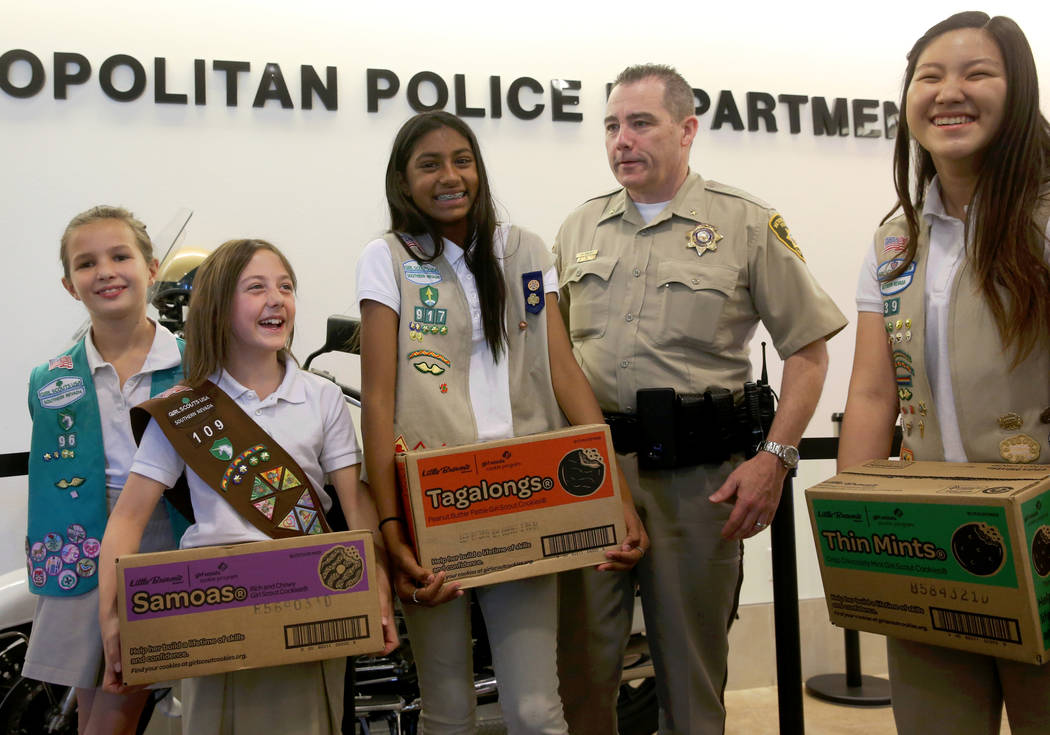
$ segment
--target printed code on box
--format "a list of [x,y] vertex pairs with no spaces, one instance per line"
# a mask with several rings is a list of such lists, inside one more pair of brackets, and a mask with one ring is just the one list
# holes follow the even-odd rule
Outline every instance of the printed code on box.
[[1019,644],[1021,643],[1019,624],[1016,619],[930,607],[932,627],[937,630],[974,636],[987,639]]
[[615,529],[613,525],[609,525],[550,535],[541,537],[543,557],[547,557],[560,555],[608,546],[615,544]]
[[370,635],[368,617],[365,615],[333,619],[307,623],[285,625],[285,648],[290,649],[313,645],[355,640],[366,638]]

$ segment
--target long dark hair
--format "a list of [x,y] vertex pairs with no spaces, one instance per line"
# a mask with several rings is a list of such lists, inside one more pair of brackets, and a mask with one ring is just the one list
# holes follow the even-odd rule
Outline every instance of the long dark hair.
[[506,288],[501,268],[493,248],[493,235],[498,223],[486,171],[477,139],[469,126],[456,116],[443,111],[429,111],[416,115],[405,122],[395,137],[387,167],[385,184],[391,222],[391,233],[429,234],[435,248],[432,256],[421,255],[424,260],[432,260],[443,254],[443,240],[438,224],[420,210],[404,189],[407,165],[417,144],[422,137],[437,129],[448,128],[460,134],[469,142],[474,159],[478,178],[477,194],[467,214],[467,236],[463,245],[466,264],[474,276],[478,290],[485,338],[494,356],[498,358],[505,348],[507,338],[504,315],[506,299]]
[[[911,138],[907,122],[907,93],[920,55],[934,38],[954,30],[972,28],[984,30],[996,41],[1004,61],[1007,88],[1002,126],[984,152],[966,225],[974,233],[972,259],[978,283],[994,317],[1004,348],[1013,348],[1015,367],[1050,333],[1050,271],[1044,259],[1045,234],[1036,221],[1036,211],[1044,201],[1050,179],[1050,125],[1040,112],[1037,74],[1032,51],[1021,29],[1011,18],[974,11],[957,13],[930,28],[913,46],[907,57],[894,155],[894,179],[898,202],[882,221],[886,222],[900,208],[906,220],[909,236],[902,263],[891,276],[899,273],[914,259],[926,189],[936,172],[931,155]],[[909,180],[913,150],[915,157],[914,191]]]

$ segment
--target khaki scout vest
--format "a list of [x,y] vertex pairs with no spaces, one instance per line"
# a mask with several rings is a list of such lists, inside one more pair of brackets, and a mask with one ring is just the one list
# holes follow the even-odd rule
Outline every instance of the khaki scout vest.
[[[1041,341],[1025,361],[1012,371],[1008,368],[1011,355],[1004,350],[996,323],[975,279],[972,261],[964,256],[952,284],[948,324],[948,347],[955,407],[966,457],[972,462],[1049,462],[1047,410],[1050,405],[1050,352]],[[903,422],[902,457],[926,460],[944,460],[942,436],[925,363],[925,285],[931,227],[923,221],[913,264],[899,277],[881,283],[885,322],[890,342]],[[901,215],[879,229],[874,244],[880,276],[892,268],[907,242],[907,224]],[[1037,216],[1040,232],[1045,232],[1048,212],[1044,207]]]
[[[444,256],[428,263],[418,257],[412,258],[394,234],[386,236],[401,295],[395,409],[395,436],[398,450],[454,446],[477,441],[477,429],[470,400],[469,379],[472,329],[468,303],[454,271]],[[551,267],[551,255],[536,236],[511,226],[502,263],[506,287],[506,308],[507,354],[514,436],[521,436],[559,428],[567,424],[553,393],[547,339],[546,308],[557,308],[557,304],[545,304],[542,273]],[[411,248],[420,254],[419,246],[412,238],[405,237]]]

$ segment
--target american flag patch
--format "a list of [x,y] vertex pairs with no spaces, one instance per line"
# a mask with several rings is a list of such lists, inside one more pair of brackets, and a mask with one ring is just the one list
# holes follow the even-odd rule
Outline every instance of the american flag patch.
[[64,355],[58,358],[52,359],[49,362],[49,370],[53,370],[58,368],[69,369],[73,369],[73,362],[70,355]]
[[906,249],[908,241],[908,236],[887,236],[884,241],[884,252],[889,253],[897,253],[905,251]]

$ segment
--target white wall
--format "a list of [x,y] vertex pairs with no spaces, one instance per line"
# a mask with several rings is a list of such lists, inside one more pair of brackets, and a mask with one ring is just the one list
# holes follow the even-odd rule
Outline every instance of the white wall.
[[[355,255],[386,224],[381,178],[394,131],[410,113],[403,87],[415,72],[433,69],[451,85],[454,73],[466,74],[470,104],[484,104],[489,75],[534,77],[546,85],[554,78],[581,79],[582,123],[552,122],[548,113],[527,123],[510,115],[473,121],[501,204],[509,218],[551,239],[565,214],[584,199],[615,187],[604,159],[601,128],[605,84],[626,64],[648,61],[671,63],[714,98],[721,89],[732,90],[741,108],[747,91],[896,100],[907,48],[926,27],[960,8],[956,2],[851,4],[715,3],[558,3],[542,0],[504,10],[498,3],[464,0],[458,3],[224,2],[135,3],[103,0],[80,4],[44,0],[34,3],[6,3],[0,50],[27,49],[42,59],[49,77],[44,92],[25,100],[0,93],[0,231],[6,256],[4,302],[8,324],[0,396],[6,419],[0,427],[0,453],[28,449],[25,377],[32,366],[63,348],[84,313],[59,287],[58,236],[71,215],[99,201],[126,205],[157,232],[180,206],[194,209],[187,242],[209,248],[230,237],[253,235],[270,238],[288,253],[301,278],[296,350],[302,357],[322,342],[325,316],[355,309],[352,283]],[[855,274],[875,224],[892,204],[889,140],[815,137],[804,113],[801,135],[788,134],[786,113],[779,112],[780,133],[709,131],[711,113],[703,117],[692,165],[704,175],[747,189],[775,204],[784,215],[816,275],[846,314],[852,315]],[[98,66],[117,52],[143,61],[151,82],[142,98],[129,104],[112,101],[98,87]],[[809,435],[828,435],[830,414],[844,405],[853,341],[851,326],[831,343],[830,377]],[[167,58],[169,91],[191,91],[194,58],[208,59],[209,101],[206,106],[153,104],[152,58]],[[339,111],[298,109],[298,65],[339,68]],[[0,481],[0,503],[6,519],[0,541],[0,565],[20,565],[24,490],[20,481]],[[51,55],[57,51],[77,51],[92,61],[92,78],[58,101],[51,94]],[[1018,19],[1038,56],[1050,41],[1050,11],[1020,0],[990,9]],[[249,106],[265,63],[280,63],[297,109]],[[403,92],[373,115],[365,111],[365,68],[389,68],[400,76]],[[769,600],[767,542],[760,538],[749,557],[744,602]],[[253,69],[240,82],[240,106],[226,108],[214,59],[250,60]],[[804,515],[800,529],[801,595],[821,595]],[[332,357],[317,362],[356,382],[356,367],[350,358]],[[804,471],[799,488],[832,472],[826,465]],[[1050,77],[1050,55],[1038,58],[1045,86]]]

